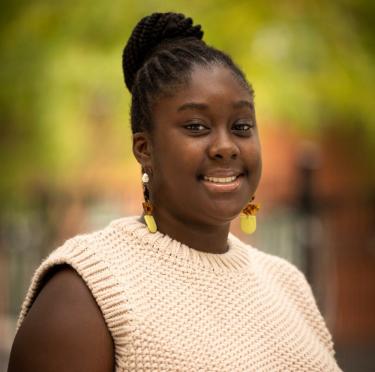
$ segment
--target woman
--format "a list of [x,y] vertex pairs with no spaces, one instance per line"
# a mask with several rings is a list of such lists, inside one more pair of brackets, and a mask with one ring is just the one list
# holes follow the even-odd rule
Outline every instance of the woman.
[[175,13],[155,13],[142,19],[135,28],[124,50],[123,63],[126,84],[132,95],[131,117],[134,156],[142,166],[145,201],[143,218],[129,217],[115,221],[101,231],[71,239],[51,254],[36,272],[23,307],[11,356],[9,371],[196,371],[339,371],[334,359],[331,339],[303,275],[294,267],[282,259],[265,254],[243,243],[229,233],[230,222],[243,211],[243,228],[250,230],[255,206],[250,203],[259,181],[261,170],[261,157],[253,101],[253,91],[242,72],[226,54],[204,44],[200,26],[193,26],[191,19]]

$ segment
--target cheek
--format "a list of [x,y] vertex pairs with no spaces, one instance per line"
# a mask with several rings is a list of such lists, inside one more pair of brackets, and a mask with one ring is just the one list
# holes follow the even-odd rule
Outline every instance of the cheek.
[[259,182],[262,170],[262,164],[261,149],[258,141],[252,145],[245,148],[244,153],[244,158],[246,159],[246,163],[249,173],[249,180],[254,188],[257,186]]
[[163,141],[159,146],[155,147],[155,150],[153,158],[153,165],[154,177],[158,185],[166,187],[170,185],[176,187],[177,184],[184,184],[190,180],[194,180],[196,175],[197,170],[202,160],[202,150],[199,144],[188,141],[181,142],[176,139],[172,140],[168,138]]
[[261,165],[261,150],[259,141],[256,137],[250,141],[251,142],[246,143],[241,146],[241,151],[242,157],[246,163],[250,168],[253,168]]
[[262,160],[260,148],[259,147],[253,152],[252,156],[252,160],[254,168],[258,170],[259,173],[261,173],[262,165]]

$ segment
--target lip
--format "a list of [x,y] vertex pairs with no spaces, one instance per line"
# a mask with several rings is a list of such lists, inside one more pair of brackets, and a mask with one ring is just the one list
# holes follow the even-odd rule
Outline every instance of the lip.
[[[239,187],[241,183],[241,178],[239,174],[236,179],[234,181],[227,183],[218,183],[201,179],[202,184],[211,192],[216,193],[228,192],[232,192],[236,191]],[[226,177],[230,177],[228,174]],[[216,177],[218,177],[217,174]]]

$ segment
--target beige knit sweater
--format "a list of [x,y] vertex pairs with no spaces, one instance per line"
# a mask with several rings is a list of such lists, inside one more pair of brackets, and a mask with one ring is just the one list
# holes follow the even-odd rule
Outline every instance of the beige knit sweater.
[[113,222],[103,230],[90,234],[75,237],[56,250],[44,261],[36,272],[24,303],[19,321],[20,325],[30,307],[42,278],[53,265],[67,263],[76,270],[89,287],[99,306],[114,340],[116,365],[116,371],[279,371],[338,371],[330,335],[318,310],[310,289],[304,277],[294,266],[282,259],[261,252],[243,243],[232,235],[228,237],[229,250],[223,254],[204,253],[190,248],[160,233],[151,234],[137,217],[127,217]]

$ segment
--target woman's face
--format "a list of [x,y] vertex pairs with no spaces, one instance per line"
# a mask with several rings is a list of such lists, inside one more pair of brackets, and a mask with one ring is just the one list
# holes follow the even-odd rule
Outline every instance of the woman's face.
[[158,99],[152,109],[153,127],[149,145],[150,160],[146,167],[152,170],[150,185],[151,200],[154,205],[156,214],[176,218],[185,223],[212,225],[228,223],[239,214],[241,210],[254,194],[261,174],[261,154],[252,96],[240,83],[229,69],[221,66],[212,66],[208,67],[196,66],[192,72],[189,85],[179,89],[174,95]]

